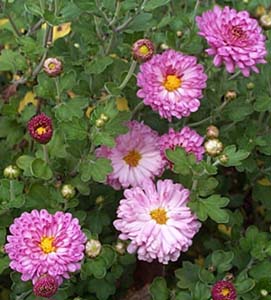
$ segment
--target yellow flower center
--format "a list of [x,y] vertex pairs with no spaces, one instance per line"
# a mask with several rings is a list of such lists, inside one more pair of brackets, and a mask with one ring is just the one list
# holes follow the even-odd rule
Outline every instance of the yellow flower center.
[[173,91],[177,89],[181,86],[181,79],[175,75],[168,75],[165,80],[163,86],[164,84],[164,86],[169,92]]
[[138,164],[141,158],[141,154],[137,151],[135,150],[131,150],[127,155],[123,157],[123,159],[128,165],[132,167],[136,167]]
[[37,128],[36,131],[38,135],[41,135],[46,133],[47,131],[46,127],[41,126]]
[[55,69],[56,66],[55,63],[50,63],[48,66],[49,69],[51,70]]
[[223,287],[220,293],[221,295],[225,297],[229,295],[230,293],[230,289],[225,287],[224,289]]
[[40,246],[41,250],[46,254],[53,252],[57,249],[56,248],[53,244],[55,239],[54,237],[44,237],[41,239]]
[[142,45],[139,49],[139,53],[143,55],[147,55],[149,53],[149,49],[146,45]]
[[168,219],[165,209],[161,208],[156,208],[158,209],[155,209],[150,212],[151,218],[155,220],[158,224],[166,224],[166,223]]
[[243,30],[240,26],[233,26],[232,31],[231,29],[232,35],[236,38],[240,38],[244,36],[245,34]]

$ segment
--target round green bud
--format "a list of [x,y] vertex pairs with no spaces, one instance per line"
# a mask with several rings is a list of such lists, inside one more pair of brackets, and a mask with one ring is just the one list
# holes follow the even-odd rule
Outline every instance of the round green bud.
[[12,180],[13,179],[15,179],[19,177],[21,171],[20,170],[16,165],[11,165],[7,166],[4,170],[3,175],[4,173],[4,177],[5,177]]
[[67,200],[72,198],[74,197],[76,192],[74,187],[70,184],[66,184],[64,185],[63,185],[61,189],[61,193],[63,197],[63,198],[67,199]]

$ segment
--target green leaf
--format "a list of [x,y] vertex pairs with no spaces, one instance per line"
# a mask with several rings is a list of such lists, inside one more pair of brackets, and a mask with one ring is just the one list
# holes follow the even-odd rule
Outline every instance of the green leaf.
[[200,282],[197,282],[195,288],[193,292],[193,299],[196,300],[206,300],[210,299],[211,294],[210,292],[210,288],[206,285]]
[[214,252],[213,253],[211,257],[211,258],[213,266],[215,266],[218,273],[224,273],[225,271],[229,271],[232,267],[232,262],[234,258],[234,254],[232,251],[226,252],[222,250],[218,250]]
[[64,134],[67,140],[78,140],[80,141],[86,139],[88,134],[87,129],[87,125],[84,119],[81,119],[74,117],[73,116],[72,121],[66,121],[61,123],[60,126],[60,127]]
[[14,73],[16,73],[17,70],[23,71],[27,68],[27,64],[25,59],[19,52],[8,49],[5,49],[1,51],[0,60],[0,71],[10,71]]
[[84,113],[83,109],[88,106],[88,99],[82,98],[76,98],[70,100],[66,102],[61,103],[60,105],[56,106],[55,111],[56,118],[60,121],[71,121],[73,117],[80,118],[84,117]]
[[175,299],[178,300],[192,300],[192,296],[187,292],[180,291],[182,292],[177,292],[176,297]]
[[260,96],[256,97],[256,102],[255,100],[254,107],[255,111],[261,112],[266,111],[267,111],[271,112],[271,100],[270,96],[266,95],[262,96]]
[[151,11],[157,8],[167,4],[168,2],[169,4],[169,0],[149,0],[144,7],[144,10],[147,11]]
[[117,258],[117,254],[116,253],[112,247],[108,245],[104,245],[101,252],[100,257],[104,260],[106,268],[109,269],[115,262]]
[[105,277],[106,273],[106,268],[105,261],[100,257],[98,257],[94,259],[90,259],[83,265],[83,269],[82,272],[86,274],[88,276],[93,275],[95,278],[100,279]]
[[53,175],[52,171],[46,162],[39,158],[35,159],[34,159],[31,164],[31,171],[33,175],[34,176],[42,179],[47,180],[51,179]]
[[6,269],[9,267],[10,260],[9,260],[8,256],[3,256],[5,257],[1,257],[0,260],[0,274]]
[[225,210],[221,208],[226,207],[230,200],[228,198],[222,197],[219,195],[213,195],[205,199],[198,199],[189,203],[189,205],[193,211],[197,214],[198,218],[202,221],[206,220],[208,216],[213,220],[218,223],[228,223],[229,219],[229,215]]
[[133,20],[127,27],[125,30],[127,32],[131,32],[146,31],[147,29],[152,27],[152,22],[151,22],[153,15],[150,13],[142,13],[138,15],[133,19]]
[[204,283],[211,284],[209,283],[214,283],[215,279],[214,274],[203,268],[202,267],[199,271],[199,279]]
[[190,162],[189,164],[188,156],[186,152],[183,148],[179,147],[177,147],[173,150],[169,149],[166,150],[166,155],[169,160],[174,164],[173,169],[173,171],[177,173],[178,174],[186,175],[190,175],[191,173]]
[[265,278],[270,278],[271,262],[269,261],[264,261],[256,265],[252,266],[252,267],[249,271],[249,275],[255,279],[258,280]]
[[24,187],[24,183],[17,180],[13,180],[4,179],[0,180],[0,205],[2,209],[15,208],[19,208],[23,206],[25,202],[25,198],[23,192]]
[[115,281],[110,280],[109,274],[104,278],[99,280],[99,279],[90,280],[89,283],[88,287],[90,292],[95,292],[96,295],[99,300],[105,300],[109,298],[109,296],[114,294],[116,290],[115,283]]
[[228,167],[233,166],[238,166],[242,164],[242,162],[241,161],[246,159],[249,155],[250,153],[247,151],[241,149],[237,150],[235,145],[229,145],[224,149],[223,154],[224,154],[228,157],[228,161],[227,162],[222,165],[224,165]]
[[102,231],[104,226],[108,226],[110,223],[110,219],[108,215],[104,212],[100,210],[94,210],[89,213],[89,227],[90,227],[92,232],[95,233],[100,234]]
[[245,279],[244,280],[235,282],[235,286],[239,296],[240,295],[241,295],[246,293],[253,289],[255,285],[255,281],[253,279],[249,278]]
[[165,279],[161,277],[156,277],[153,281],[150,287],[150,293],[152,297],[153,300],[165,300],[169,299],[169,291],[167,287],[167,284]]
[[60,130],[56,130],[53,135],[52,139],[50,141],[47,145],[49,156],[53,158],[53,157],[64,158],[67,156],[67,152],[66,150],[67,146],[65,143],[64,139],[61,135],[59,131]]
[[198,266],[188,261],[184,261],[186,262],[183,262],[183,266],[181,269],[177,269],[175,272],[175,275],[178,281],[177,284],[178,287],[182,289],[187,289],[187,288],[192,291],[193,290],[195,285],[199,278],[198,279],[199,268]]
[[108,66],[112,64],[113,63],[113,59],[110,57],[96,57],[95,59],[86,65],[86,72],[89,74],[100,74],[104,72]]
[[31,165],[35,158],[31,156],[27,155],[21,155],[16,161],[17,166],[21,169],[24,170],[24,175],[27,176],[32,176],[31,169]]

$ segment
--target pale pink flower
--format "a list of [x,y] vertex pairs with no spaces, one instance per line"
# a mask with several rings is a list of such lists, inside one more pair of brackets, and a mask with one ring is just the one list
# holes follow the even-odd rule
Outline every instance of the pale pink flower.
[[198,221],[196,217],[187,206],[190,192],[179,184],[174,184],[172,180],[159,180],[156,185],[150,180],[144,182],[141,187],[137,187],[125,190],[124,193],[125,198],[121,200],[117,213],[117,220],[114,221],[114,227],[122,233],[118,236],[122,240],[129,240],[131,241],[127,249],[129,253],[137,252],[138,259],[150,262],[157,259],[161,263],[166,264],[170,261],[176,261],[182,252],[187,251],[192,242],[193,237],[198,231],[201,225]]
[[188,153],[193,153],[198,161],[202,160],[205,151],[203,146],[204,138],[201,136],[194,130],[188,127],[184,127],[181,131],[177,132],[174,131],[174,129],[170,128],[168,133],[165,134],[161,136],[160,141],[160,146],[162,154],[164,158],[168,163],[170,166],[170,164],[167,159],[165,154],[165,150],[170,149],[174,149],[177,147],[181,147]]
[[126,125],[130,128],[127,134],[119,135],[116,139],[116,145],[111,149],[105,146],[97,149],[95,154],[99,157],[105,157],[111,160],[111,162],[113,169],[113,173],[109,174],[107,182],[115,188],[117,189],[121,186],[125,188],[129,186],[139,186],[146,179],[152,179],[156,176],[160,176],[164,169],[165,163],[160,152],[158,133],[153,130],[148,126],[142,123],[135,121],[131,121]]
[[206,86],[207,77],[203,70],[203,66],[197,63],[196,57],[186,55],[171,49],[160,54],[156,54],[149,60],[140,66],[140,71],[137,76],[137,84],[140,88],[137,93],[138,97],[143,98],[144,104],[149,105],[154,111],[158,111],[161,117],[166,118],[171,121],[172,117],[180,118],[189,116],[193,112],[197,111],[200,105],[200,100],[203,96],[202,91]]
[[69,273],[74,272],[80,269],[81,265],[80,261],[83,259],[86,239],[85,235],[81,230],[79,222],[77,218],[73,218],[71,214],[59,211],[52,215],[44,209],[40,211],[34,210],[29,213],[25,212],[18,218],[15,219],[9,230],[11,235],[6,236],[8,242],[4,247],[11,261],[10,266],[13,270],[22,273],[21,279],[24,281],[31,280],[35,284],[40,277],[47,274],[55,278],[60,285],[64,278],[69,278]]
[[238,12],[234,9],[228,7],[220,8],[219,6],[215,6],[213,10],[203,13],[202,17],[196,17],[196,21],[199,28],[199,35],[205,37],[210,47],[206,51],[209,55],[214,56],[214,65],[219,66],[224,63],[228,72],[233,73],[235,68],[239,68],[245,77],[250,76],[250,69],[258,73],[259,71],[255,64],[266,63],[265,57],[267,53],[265,45],[265,37],[262,33],[261,27],[258,24],[257,20],[250,18],[248,11],[242,11]]

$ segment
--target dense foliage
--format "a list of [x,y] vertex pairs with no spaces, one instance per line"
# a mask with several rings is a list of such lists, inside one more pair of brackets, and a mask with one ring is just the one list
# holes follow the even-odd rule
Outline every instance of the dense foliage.
[[[271,299],[271,241],[270,237],[271,207],[271,145],[270,132],[271,92],[270,47],[271,8],[269,0],[226,0],[222,1],[166,0],[1,0],[0,5],[0,77],[1,91],[0,114],[0,248],[0,299],[27,300],[36,299],[31,280],[21,281],[21,275],[8,267],[11,261],[4,246],[10,233],[10,226],[22,213],[45,209],[52,214],[58,211],[68,212],[77,218],[88,241],[80,269],[70,267],[71,278],[63,281],[53,299],[100,300],[112,299],[195,300],[211,300],[212,285],[221,280],[234,284],[238,298],[244,300]],[[206,139],[204,159],[200,159],[183,147],[173,147],[165,152],[169,166],[163,173],[156,169],[151,179],[170,179],[190,190],[189,207],[202,224],[187,252],[182,252],[178,260],[164,265],[155,260],[149,263],[140,261],[137,254],[129,254],[126,248],[130,242],[118,239],[119,233],[113,224],[121,199],[130,198],[122,193],[128,186],[124,179],[116,190],[108,184],[107,176],[113,172],[112,162],[104,155],[98,155],[97,149],[102,146],[115,148],[117,137],[128,132],[127,122],[131,120],[142,121],[161,136],[171,128],[177,131],[188,126]],[[141,76],[142,86],[138,87],[137,76],[141,62],[135,62],[131,50],[135,41],[146,37],[154,43],[156,53],[164,53],[168,49],[173,49],[186,55],[195,56],[208,78],[198,110],[193,108],[189,114],[166,119],[159,115],[160,110],[144,104],[137,90],[148,83],[148,77]],[[213,8],[214,4],[233,7],[238,11],[246,10],[262,26],[266,41],[260,46],[267,49],[266,63],[258,63],[259,73],[236,70],[229,75],[231,66],[214,66],[212,57],[205,52],[207,41],[199,33],[196,17]],[[47,253],[54,249],[49,238],[43,237],[40,247]],[[170,77],[167,87],[169,91],[182,82]],[[168,219],[159,214],[161,225]],[[152,217],[161,212],[157,209],[150,212]],[[57,58],[50,62],[44,64],[47,58]],[[78,253],[82,246],[77,239]],[[44,114],[38,121],[32,118]],[[206,81],[201,74],[200,82]],[[55,73],[50,69],[58,67]],[[55,222],[61,222],[62,215]],[[18,232],[25,233],[19,227]],[[44,137],[44,129],[48,135]]]

